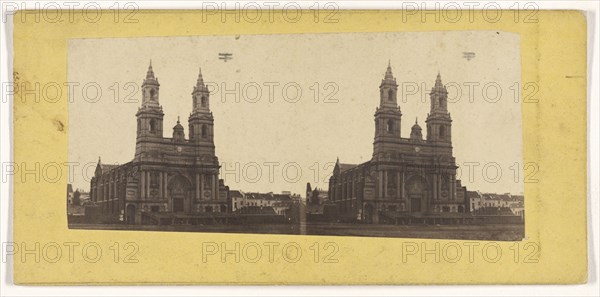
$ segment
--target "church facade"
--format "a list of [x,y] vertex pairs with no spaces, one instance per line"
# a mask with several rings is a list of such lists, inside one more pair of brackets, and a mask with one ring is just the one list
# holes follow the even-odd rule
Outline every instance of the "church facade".
[[201,71],[191,94],[192,111],[188,119],[188,139],[179,118],[173,129],[171,137],[163,137],[163,110],[159,100],[160,85],[150,63],[145,79],[142,84],[142,102],[136,114],[137,122],[136,147],[133,160],[120,166],[104,164],[99,159],[94,176],[91,180],[91,199],[103,215],[110,217],[119,217],[128,224],[141,224],[146,214],[156,213],[165,214],[185,214],[222,213],[231,212],[228,203],[228,188],[219,177],[219,163],[215,153],[213,134],[214,120],[210,108],[209,91],[204,82]]
[[402,113],[397,101],[398,85],[389,64],[385,75],[379,87],[379,105],[375,112],[375,132],[372,159],[362,164],[344,164],[337,160],[333,173],[329,180],[329,201],[335,203],[337,215],[340,220],[374,223],[400,219],[408,222],[412,219],[434,222],[438,219],[462,217],[467,210],[465,198],[466,189],[456,177],[457,166],[452,151],[452,120],[448,110],[447,97],[448,93],[439,73],[430,94],[430,110],[426,120],[426,139],[419,124],[415,121],[409,137],[401,137]]

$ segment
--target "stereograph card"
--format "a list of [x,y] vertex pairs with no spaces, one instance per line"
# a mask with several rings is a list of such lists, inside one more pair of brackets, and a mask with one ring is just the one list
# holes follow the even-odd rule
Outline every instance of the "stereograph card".
[[413,12],[390,10],[274,11],[222,16],[217,10],[145,10],[119,14],[104,11],[91,23],[88,15],[75,13],[69,21],[48,24],[34,21],[36,12],[17,12],[14,17],[14,210],[12,254],[15,283],[24,285],[135,284],[482,284],[582,283],[587,281],[586,32],[585,16],[575,11],[499,11],[494,15],[480,11],[456,11],[453,20],[424,18]]

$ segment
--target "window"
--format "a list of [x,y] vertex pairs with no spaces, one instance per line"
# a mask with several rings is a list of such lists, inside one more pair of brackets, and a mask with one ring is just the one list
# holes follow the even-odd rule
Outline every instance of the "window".
[[393,90],[389,90],[388,93],[388,99],[389,101],[393,101],[394,97],[394,93]]
[[389,132],[393,132],[394,121],[390,119],[390,120],[387,121],[387,125],[386,129],[388,129],[385,131]]
[[154,119],[151,119],[149,123],[149,131],[153,133],[155,132],[156,128],[156,123]]
[[202,138],[206,138],[207,136],[207,127],[206,125],[202,125],[201,132],[201,134]]
[[439,129],[439,135],[441,138],[445,138],[446,136],[446,127],[444,126],[440,126]]
[[193,139],[194,137],[194,126],[192,125],[189,126],[190,139]]
[[155,90],[154,89],[150,89],[150,99],[153,100],[154,100],[155,92]]
[[444,107],[443,102],[444,104],[443,98],[439,98],[439,107],[442,108]]
[[201,99],[201,107],[206,107],[207,101],[205,96],[202,96]]
[[214,212],[213,211],[213,210],[212,206],[206,206],[205,208],[205,212],[208,213]]

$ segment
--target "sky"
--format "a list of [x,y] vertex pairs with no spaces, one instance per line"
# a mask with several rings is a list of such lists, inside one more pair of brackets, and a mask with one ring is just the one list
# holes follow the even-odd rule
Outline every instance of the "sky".
[[[119,164],[128,162],[135,156],[136,114],[141,102],[140,88],[150,61],[161,85],[159,99],[164,111],[164,137],[170,137],[179,115],[187,133],[187,120],[192,108],[191,93],[201,66],[204,79],[212,90],[210,105],[213,112],[216,154],[221,164],[221,177],[231,189],[264,192],[290,191],[304,195],[307,182],[325,189],[336,159],[343,163],[359,164],[371,159],[373,147],[375,109],[379,103],[379,87],[389,62],[399,85],[398,101],[402,113],[401,136],[409,137],[411,127],[417,119],[426,133],[424,121],[430,108],[428,94],[439,71],[449,92],[448,110],[451,114],[453,150],[459,170],[457,178],[470,190],[501,193],[522,193],[524,175],[522,153],[521,101],[518,92],[521,74],[519,34],[493,31],[441,31],[435,32],[336,33],[330,34],[259,35],[78,39],[68,40],[68,81],[80,83],[69,99],[69,161],[82,165],[72,178],[74,187],[89,190],[89,181],[94,169],[92,165],[101,157],[103,163]],[[219,60],[219,53],[232,53],[231,60]],[[474,53],[468,60],[465,52]]]

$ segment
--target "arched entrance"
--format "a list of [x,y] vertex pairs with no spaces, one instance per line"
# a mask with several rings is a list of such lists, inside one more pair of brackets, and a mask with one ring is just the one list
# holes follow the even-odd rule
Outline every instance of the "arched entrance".
[[427,207],[426,199],[427,197],[427,184],[424,178],[420,176],[413,176],[408,180],[407,185],[407,192],[409,200],[409,210],[413,213],[417,213],[426,211]]
[[191,206],[191,184],[185,177],[181,175],[177,175],[170,180],[168,186],[168,193],[171,204],[171,208],[173,212],[190,212]]
[[365,222],[370,224],[373,223],[373,218],[374,210],[372,205],[371,204],[367,204],[366,206],[365,204]]
[[127,207],[126,217],[127,223],[128,224],[135,224],[135,218],[136,210],[135,205],[131,204],[130,203]]

